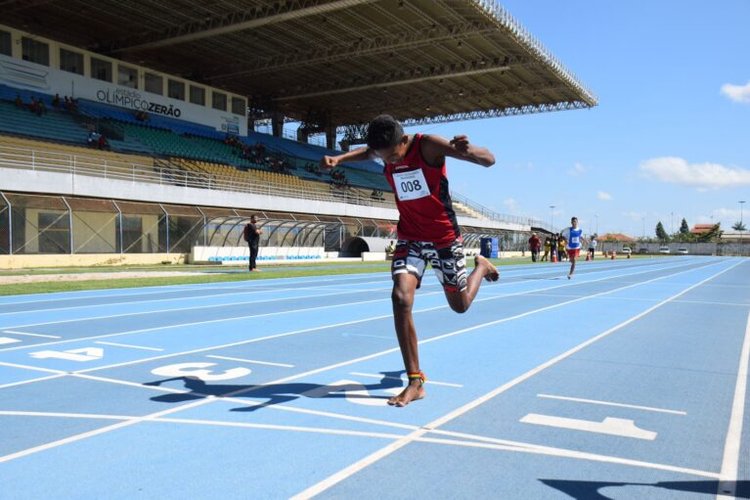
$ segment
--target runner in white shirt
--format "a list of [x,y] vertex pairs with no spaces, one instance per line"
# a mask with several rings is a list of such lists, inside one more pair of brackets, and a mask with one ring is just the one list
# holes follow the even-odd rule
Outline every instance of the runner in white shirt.
[[592,235],[588,245],[588,252],[591,259],[592,260],[594,259],[597,246],[597,238],[596,240],[597,235]]
[[577,217],[571,217],[571,227],[566,228],[562,233],[567,242],[566,248],[569,260],[570,260],[571,264],[570,270],[567,277],[570,279],[574,273],[576,264],[576,260],[582,247],[582,238],[583,230],[578,227],[578,221]]

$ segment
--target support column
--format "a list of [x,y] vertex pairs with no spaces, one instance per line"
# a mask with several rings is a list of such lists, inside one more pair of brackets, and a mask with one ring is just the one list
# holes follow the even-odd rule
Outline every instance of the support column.
[[336,138],[336,128],[335,124],[328,123],[325,128],[326,140],[326,147],[333,150],[337,149]]
[[309,138],[309,134],[306,128],[305,128],[301,126],[297,129],[297,141],[303,143],[308,143]]
[[284,117],[282,113],[278,112],[274,112],[272,118],[272,132],[273,136],[281,138],[283,134]]

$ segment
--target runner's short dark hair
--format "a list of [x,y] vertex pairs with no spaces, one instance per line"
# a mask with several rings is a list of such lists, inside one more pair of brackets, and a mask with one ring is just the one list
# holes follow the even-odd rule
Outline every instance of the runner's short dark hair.
[[402,126],[396,119],[389,115],[380,115],[373,119],[368,126],[367,137],[367,146],[374,150],[384,149],[396,146],[404,134]]

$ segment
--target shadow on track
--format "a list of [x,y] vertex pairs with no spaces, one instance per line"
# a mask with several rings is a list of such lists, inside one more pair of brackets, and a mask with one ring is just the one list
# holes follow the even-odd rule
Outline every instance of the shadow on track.
[[380,372],[383,376],[378,383],[369,385],[359,384],[324,385],[307,383],[293,383],[246,385],[231,385],[209,384],[199,378],[186,376],[176,377],[144,383],[148,386],[159,386],[166,383],[176,381],[183,381],[185,388],[191,392],[165,394],[153,397],[152,401],[167,403],[178,403],[210,397],[223,397],[264,399],[268,401],[243,407],[231,409],[234,411],[255,411],[268,406],[289,402],[303,397],[312,398],[389,399],[391,395],[370,395],[370,391],[379,391],[403,387],[403,382],[400,376],[406,372],[402,371]]

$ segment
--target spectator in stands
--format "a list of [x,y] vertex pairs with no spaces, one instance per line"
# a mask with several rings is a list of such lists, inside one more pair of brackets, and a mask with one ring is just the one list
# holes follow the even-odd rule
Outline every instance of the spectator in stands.
[[58,109],[60,107],[61,103],[60,97],[58,93],[56,93],[52,100],[52,106],[56,109]]
[[539,253],[541,248],[541,241],[535,232],[532,232],[528,242],[531,253],[532,258],[532,262],[537,262],[539,257]]
[[243,236],[249,247],[249,272],[259,272],[256,266],[256,262],[259,249],[260,234],[262,234],[262,230],[257,227],[256,215],[252,215],[248,224],[244,227]]
[[109,150],[110,148],[109,142],[103,134],[99,134],[99,136],[97,140],[97,145],[98,149],[103,150]]
[[135,115],[135,119],[140,122],[146,122],[150,119],[148,113],[142,110],[138,110]]
[[38,116],[42,116],[42,111],[38,101],[36,97],[32,96],[30,104],[29,103],[28,108],[30,111]]
[[64,96],[64,104],[63,106],[65,110],[71,113],[77,113],[77,101],[72,97]]
[[16,94],[16,96],[14,102],[16,107],[23,109],[25,106],[23,100],[20,95],[21,94]]
[[379,158],[385,162],[384,173],[395,194],[399,218],[397,229],[398,240],[391,265],[393,282],[392,299],[395,327],[409,383],[400,394],[389,399],[389,405],[404,406],[425,396],[424,385],[426,378],[420,367],[417,335],[412,314],[415,293],[420,284],[428,261],[435,270],[451,309],[460,313],[467,311],[474,300],[483,279],[494,282],[499,279],[498,271],[490,261],[480,256],[475,257],[475,270],[467,276],[462,239],[455,214],[451,208],[446,166],[446,156],[488,167],[494,164],[495,157],[488,149],[471,144],[465,135],[455,136],[452,141],[436,135],[405,134],[400,123],[390,116],[381,114],[368,125],[367,146],[335,156],[324,156],[321,160],[321,167],[334,168],[343,163]]
[[87,145],[90,147],[98,147],[98,143],[100,135],[94,130],[90,130],[87,139]]

